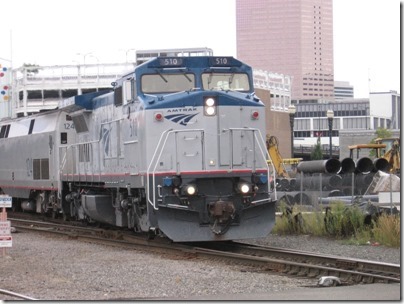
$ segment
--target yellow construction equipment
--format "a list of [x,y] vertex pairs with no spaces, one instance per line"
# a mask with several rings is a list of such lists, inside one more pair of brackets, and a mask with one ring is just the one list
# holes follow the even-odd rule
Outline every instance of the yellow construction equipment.
[[389,163],[391,167],[390,172],[393,173],[400,174],[401,163],[400,162],[400,138],[378,138],[374,141],[377,143],[386,145],[385,149],[379,149],[378,153],[380,153],[376,156],[380,157],[385,158]]
[[353,158],[354,156],[352,151],[357,150],[357,158],[359,157],[359,153],[360,149],[375,149],[375,156],[378,158],[384,158],[389,162],[390,166],[390,173],[400,174],[400,139],[394,137],[392,138],[379,138],[375,139],[375,143],[369,144],[360,144],[348,146],[350,150],[350,157]]
[[278,177],[289,178],[291,178],[290,177],[284,165],[287,164],[293,165],[297,165],[302,159],[303,158],[295,158],[283,159],[279,151],[278,146],[278,140],[276,136],[271,136],[267,135],[266,138],[267,149],[271,160],[268,160],[268,163],[273,163],[274,166]]

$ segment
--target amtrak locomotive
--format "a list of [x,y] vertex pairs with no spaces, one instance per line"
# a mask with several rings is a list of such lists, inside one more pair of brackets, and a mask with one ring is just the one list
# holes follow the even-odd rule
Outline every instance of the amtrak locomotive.
[[61,214],[64,218],[98,222],[163,236],[177,242],[246,239],[266,236],[274,225],[276,193],[273,188],[274,168],[269,166],[265,140],[265,112],[263,103],[254,94],[251,67],[232,57],[158,57],[140,65],[132,72],[114,82],[110,91],[96,92],[69,98],[60,102],[57,109],[31,116],[0,122],[0,189],[14,198],[13,204],[24,210],[56,215]]

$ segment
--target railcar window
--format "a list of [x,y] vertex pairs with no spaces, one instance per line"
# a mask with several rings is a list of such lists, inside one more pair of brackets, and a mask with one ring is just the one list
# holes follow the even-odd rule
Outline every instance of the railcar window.
[[227,90],[246,91],[250,91],[250,87],[249,82],[248,75],[243,73],[203,73],[202,78],[203,90]]
[[67,132],[61,132],[60,134],[61,144],[67,144]]
[[160,73],[156,74],[151,74],[143,75],[141,79],[141,88],[143,93],[157,94],[158,93],[171,93],[192,90],[195,86],[195,78],[194,74],[187,73],[175,74],[167,74]]
[[28,134],[32,134],[35,121],[35,119],[32,119],[30,122],[30,124]]
[[1,127],[0,134],[0,138],[7,138],[9,133],[10,127],[10,125],[4,125]]
[[0,138],[4,138],[5,136],[6,129],[6,125],[5,125],[1,127],[0,134]]

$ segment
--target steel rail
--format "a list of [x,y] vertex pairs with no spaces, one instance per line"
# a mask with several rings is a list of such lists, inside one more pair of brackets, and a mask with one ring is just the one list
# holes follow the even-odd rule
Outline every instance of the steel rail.
[[352,278],[354,282],[361,282],[372,283],[376,281],[380,282],[399,283],[401,272],[400,265],[396,264],[384,263],[349,258],[302,251],[260,246],[233,242],[221,243],[208,243],[201,245],[196,245],[197,253],[213,255],[218,255],[222,252],[223,257],[227,257],[247,261],[250,259],[260,264],[269,269],[277,271],[282,271],[291,274],[298,274],[310,276],[318,275],[322,274],[329,275],[333,274]]
[[31,297],[30,297],[17,293],[7,290],[3,289],[0,289],[0,293],[3,294],[18,298],[26,300],[39,300]]

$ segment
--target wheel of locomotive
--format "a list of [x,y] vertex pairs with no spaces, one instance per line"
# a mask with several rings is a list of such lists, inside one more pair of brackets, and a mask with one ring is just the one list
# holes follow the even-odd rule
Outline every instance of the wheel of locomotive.
[[153,240],[156,236],[157,234],[157,230],[153,227],[151,227],[148,231],[148,238],[149,240]]

